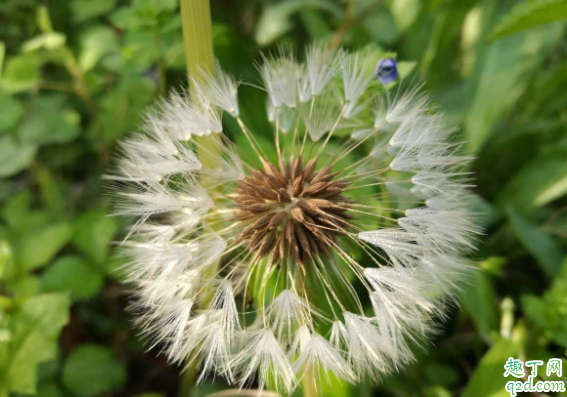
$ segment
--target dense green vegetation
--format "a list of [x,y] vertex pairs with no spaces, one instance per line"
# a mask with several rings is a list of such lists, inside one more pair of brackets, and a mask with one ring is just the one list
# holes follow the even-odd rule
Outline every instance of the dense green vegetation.
[[[254,64],[261,52],[286,43],[300,51],[309,41],[333,40],[348,48],[370,47],[397,57],[412,74],[406,79],[425,82],[434,99],[450,117],[476,160],[472,164],[480,200],[478,207],[485,230],[475,260],[481,270],[461,292],[462,306],[454,309],[432,345],[411,368],[376,385],[333,385],[324,396],[506,397],[503,365],[510,356],[524,360],[560,357],[567,364],[567,102],[567,0],[273,0],[212,1],[212,5],[215,53],[224,69],[248,82],[259,80]],[[127,287],[120,283],[120,259],[113,256],[112,242],[123,236],[120,220],[109,216],[101,176],[110,163],[116,141],[139,126],[142,112],[157,98],[186,84],[181,25],[177,0],[1,0],[0,5],[0,397],[11,395],[66,396],[176,396],[181,380],[178,369],[146,350],[133,329],[127,311]],[[243,86],[243,116],[256,131],[267,131],[262,92]],[[191,388],[190,396],[204,396],[226,387],[219,380]]]

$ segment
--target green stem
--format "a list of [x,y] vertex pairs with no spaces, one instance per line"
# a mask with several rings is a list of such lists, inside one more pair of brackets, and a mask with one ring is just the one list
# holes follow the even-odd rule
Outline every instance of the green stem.
[[198,365],[194,363],[188,367],[183,374],[179,387],[178,396],[181,397],[189,397],[191,394],[191,392],[196,383],[198,372]]
[[4,60],[5,54],[5,45],[3,41],[0,41],[0,77],[2,77],[2,73]]
[[[214,72],[214,66],[215,60],[214,55],[212,35],[212,27],[209,0],[180,0],[183,31],[186,63],[189,81],[191,86],[191,78],[198,82],[205,75],[212,75]],[[218,141],[220,138],[216,133],[210,136],[200,137],[195,137],[195,141],[201,149],[198,154],[199,160],[205,168],[214,166],[220,154]],[[202,180],[203,185],[207,184],[207,180]]]
[[[212,34],[212,25],[209,0],[180,0],[180,4],[183,32],[185,54],[189,83],[191,90],[191,79],[198,81],[203,75],[203,73],[210,74],[214,73],[214,58]],[[213,166],[216,159],[214,148],[219,147],[214,140],[221,138],[215,135],[208,137],[194,137],[198,147],[198,159],[206,167]],[[179,397],[189,397],[197,379],[198,364],[196,359],[184,373],[179,389]],[[202,178],[201,182],[206,185],[207,181]]]
[[189,76],[197,79],[201,71],[205,72],[212,73],[214,69],[214,56],[212,36],[212,27],[209,0],[180,0],[184,42],[187,71]]
[[[215,62],[213,46],[211,17],[209,0],[180,0],[186,62],[190,88],[192,80],[199,82],[204,76],[213,74],[215,70],[214,66]],[[223,155],[220,151],[220,134],[212,133],[211,135],[200,137],[196,136],[192,138],[197,145],[197,151],[198,159],[205,168],[215,168],[218,163],[218,158]],[[204,291],[201,305],[206,306],[212,299],[212,293]],[[205,177],[201,177],[200,182],[205,187],[209,187],[215,182]],[[219,265],[211,267],[208,275],[215,275]],[[215,231],[215,226],[210,228]]]

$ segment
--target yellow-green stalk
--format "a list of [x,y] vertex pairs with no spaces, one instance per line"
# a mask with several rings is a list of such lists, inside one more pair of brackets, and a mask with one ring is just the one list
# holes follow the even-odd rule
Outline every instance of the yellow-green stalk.
[[212,37],[212,27],[209,0],[180,0],[186,63],[188,75],[197,79],[201,71],[212,73],[214,69],[214,55]]
[[[209,0],[180,0],[185,56],[190,92],[191,90],[191,79],[199,81],[204,74],[213,74],[215,61],[213,47],[211,14]],[[194,137],[198,145],[198,158],[203,166],[213,166],[215,153],[218,149],[213,139],[221,139],[218,135],[214,134],[208,137]],[[196,382],[198,367],[196,359],[193,365],[189,366],[184,373],[179,389],[179,397],[189,397],[191,390]],[[208,182],[203,178],[202,183],[206,184]]]
[[[191,90],[191,79],[198,81],[205,74],[213,75],[214,71],[214,66],[215,60],[213,47],[211,14],[209,0],[180,0],[186,64],[188,74],[190,90]],[[201,149],[198,155],[201,163],[205,166],[213,166],[218,150],[218,146],[213,139],[221,139],[215,133],[208,137],[195,137],[195,139]]]

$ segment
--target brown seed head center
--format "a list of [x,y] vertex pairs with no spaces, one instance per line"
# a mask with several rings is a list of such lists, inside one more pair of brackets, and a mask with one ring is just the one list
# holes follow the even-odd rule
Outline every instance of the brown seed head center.
[[258,258],[270,255],[271,263],[292,259],[301,264],[308,258],[328,253],[328,247],[334,243],[338,234],[342,234],[349,224],[350,217],[347,213],[351,202],[342,195],[348,184],[346,181],[334,180],[337,174],[333,173],[331,167],[324,167],[316,170],[317,160],[313,159],[304,164],[300,155],[297,159],[292,156],[288,163],[281,161],[278,168],[269,162],[263,164],[263,170],[254,171],[239,184],[239,190],[234,200],[238,209],[236,219],[242,223],[244,228],[240,235],[240,239],[247,241],[250,249],[255,252]]

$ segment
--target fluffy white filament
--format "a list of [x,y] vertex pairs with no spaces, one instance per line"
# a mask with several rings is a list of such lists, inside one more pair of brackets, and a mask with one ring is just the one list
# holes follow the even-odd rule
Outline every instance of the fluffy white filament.
[[312,45],[307,51],[306,68],[304,78],[309,89],[310,98],[320,95],[330,81],[337,73],[340,67],[340,62],[341,56],[336,56],[326,49],[316,45]]
[[250,382],[254,374],[258,372],[258,382],[261,390],[271,379],[274,383],[274,387],[288,393],[292,390],[295,382],[295,377],[289,361],[284,351],[271,330],[267,329],[263,329],[259,331],[251,332],[248,336],[249,340],[246,347],[236,355],[232,363],[235,368],[239,369],[240,381],[242,386]]
[[266,89],[273,107],[278,108],[284,105],[290,108],[296,108],[298,97],[298,84],[301,73],[300,67],[295,61],[292,55],[281,49],[279,58],[268,58],[264,57],[264,61],[259,67]]
[[283,341],[289,341],[295,329],[300,326],[305,325],[311,325],[311,321],[309,317],[309,306],[298,296],[292,290],[283,290],[266,310],[267,321],[274,332],[278,340]]
[[316,334],[309,337],[298,359],[294,364],[294,371],[299,374],[307,372],[311,373],[321,379],[321,373],[328,378],[332,374],[346,381],[354,381],[356,377],[347,361],[343,358],[341,354],[329,341],[319,334]]
[[368,59],[362,57],[357,53],[343,57],[341,64],[343,83],[344,95],[347,105],[345,109],[345,117],[349,118],[353,116],[357,113],[356,103],[367,88],[374,80],[372,75],[368,71]]
[[232,77],[223,72],[217,62],[213,76],[202,71],[198,79],[191,79],[191,84],[196,96],[200,101],[214,105],[225,111],[230,113],[235,116],[239,116],[239,108],[237,95],[239,83],[235,81]]

